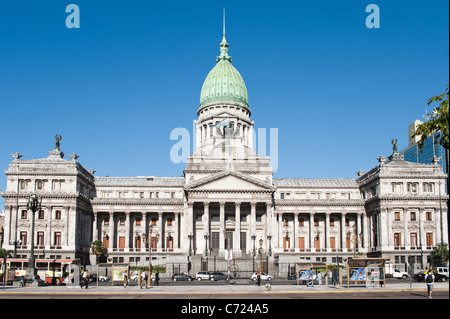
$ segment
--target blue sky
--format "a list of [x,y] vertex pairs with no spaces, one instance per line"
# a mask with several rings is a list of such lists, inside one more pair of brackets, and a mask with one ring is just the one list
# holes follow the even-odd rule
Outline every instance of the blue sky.
[[[47,0],[43,1],[10,1],[2,3],[0,10],[0,121],[2,132],[0,143],[0,167],[5,171],[12,159],[10,153],[20,152],[27,159],[47,157],[54,144],[54,135],[62,134],[61,149],[67,155],[74,152],[81,157],[77,160],[88,169],[96,169],[96,176],[182,176],[184,164],[172,164],[169,153],[175,142],[170,140],[170,132],[178,126],[191,130],[199,103],[200,91],[207,74],[214,67],[222,31],[222,8],[226,6],[227,36],[234,65],[244,78],[249,95],[249,102],[256,128],[279,128],[278,169],[274,177],[315,178],[356,178],[356,170],[367,171],[377,165],[376,157],[392,153],[391,139],[398,138],[400,148],[408,146],[407,125],[424,115],[427,99],[443,92],[449,79],[448,1],[359,0],[328,1],[128,1]],[[367,29],[365,7],[372,3],[379,5],[381,25],[380,29]],[[65,8],[72,2],[80,7],[80,29],[67,29]],[[0,190],[6,190],[6,178],[0,178]]]

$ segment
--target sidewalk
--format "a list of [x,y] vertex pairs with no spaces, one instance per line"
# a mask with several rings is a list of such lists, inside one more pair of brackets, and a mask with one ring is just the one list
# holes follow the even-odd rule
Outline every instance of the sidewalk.
[[[272,282],[270,291],[266,290],[265,283],[261,286],[232,284],[228,285],[190,285],[187,283],[178,285],[152,286],[147,289],[141,289],[137,286],[129,286],[125,288],[122,286],[98,286],[94,284],[89,285],[89,289],[82,289],[78,287],[56,286],[32,287],[25,287],[23,288],[8,286],[3,289],[0,285],[0,294],[69,294],[150,294],[161,294],[174,295],[183,293],[202,294],[218,294],[249,293],[253,294],[258,293],[270,294],[289,293],[312,293],[329,292],[341,293],[363,291],[408,291],[415,290],[422,291],[426,290],[426,284],[421,282],[413,282],[411,287],[409,282],[405,282],[387,285],[383,287],[368,288],[363,286],[351,286],[347,289],[347,285],[335,288],[331,286],[321,285],[317,285],[310,287],[303,285],[278,285]],[[449,282],[440,283],[434,283],[434,291],[439,290],[449,290]]]

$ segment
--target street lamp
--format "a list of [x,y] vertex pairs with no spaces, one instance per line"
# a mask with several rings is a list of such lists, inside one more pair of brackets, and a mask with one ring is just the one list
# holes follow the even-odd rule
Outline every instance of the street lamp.
[[35,265],[34,246],[34,228],[35,212],[40,210],[41,206],[42,198],[39,198],[36,194],[32,194],[29,198],[27,205],[27,210],[31,210],[32,214],[31,225],[31,245],[30,256],[26,273],[27,278],[30,278],[34,280],[34,277],[36,273]]
[[[149,230],[149,234],[147,237],[145,233],[146,232],[142,233],[142,237],[144,241],[145,239],[146,244],[148,244],[149,248],[149,269],[148,282],[149,286],[151,286],[151,282],[152,266],[152,259],[151,255],[152,251],[152,225],[150,225]],[[158,232],[155,236],[156,237],[156,241],[158,241],[159,236]]]
[[252,265],[253,271],[254,272],[255,257],[256,255],[255,242],[256,236],[254,235],[252,235],[251,238],[253,242],[253,249],[252,253],[253,261]]
[[262,247],[263,243],[263,239],[260,239],[259,241],[260,249],[259,247],[258,251],[260,255],[260,264],[259,271],[261,277],[262,269],[262,255],[263,251]]

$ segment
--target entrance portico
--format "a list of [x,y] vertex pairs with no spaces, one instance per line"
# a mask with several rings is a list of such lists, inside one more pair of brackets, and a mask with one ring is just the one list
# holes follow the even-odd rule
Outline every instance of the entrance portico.
[[259,180],[237,172],[225,171],[200,180],[185,187],[188,200],[188,233],[192,235],[192,246],[194,253],[207,255],[216,254],[224,258],[226,250],[231,250],[236,258],[249,253],[253,250],[252,240],[263,238],[264,242],[264,248],[268,249],[267,236],[272,236],[272,230],[268,225],[272,224],[273,215],[272,208],[272,196],[274,191],[273,187]]

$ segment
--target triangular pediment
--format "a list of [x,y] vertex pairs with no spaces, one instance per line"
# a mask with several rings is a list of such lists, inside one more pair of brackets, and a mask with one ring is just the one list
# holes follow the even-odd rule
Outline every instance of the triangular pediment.
[[273,191],[276,189],[269,184],[257,179],[238,172],[230,171],[223,171],[198,180],[188,185],[186,185],[185,190],[199,190],[222,191]]

